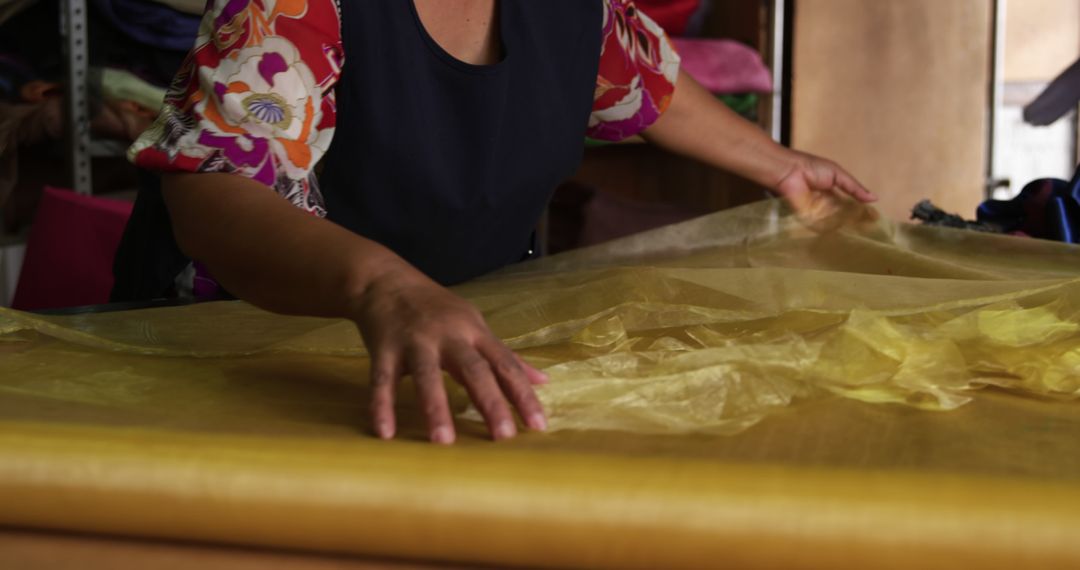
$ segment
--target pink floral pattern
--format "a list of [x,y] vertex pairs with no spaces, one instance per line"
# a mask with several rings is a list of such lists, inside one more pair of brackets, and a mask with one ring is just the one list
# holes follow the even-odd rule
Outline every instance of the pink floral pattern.
[[[344,59],[340,31],[340,11],[336,0],[210,0],[196,43],[176,78],[158,120],[130,148],[129,157],[140,166],[164,172],[224,172],[240,174],[270,186],[296,206],[321,217],[326,214],[313,169],[329,147],[334,132],[336,112],[334,87],[340,75]],[[654,122],[669,104],[678,68],[678,57],[663,31],[649,18],[637,11],[632,0],[604,0],[603,46],[592,117],[586,135],[598,139],[619,140],[640,132]]]
[[616,141],[639,133],[655,122],[670,104],[679,68],[679,58],[662,28],[635,7],[634,1],[605,1],[602,51],[592,114],[589,121],[588,136],[598,139]]

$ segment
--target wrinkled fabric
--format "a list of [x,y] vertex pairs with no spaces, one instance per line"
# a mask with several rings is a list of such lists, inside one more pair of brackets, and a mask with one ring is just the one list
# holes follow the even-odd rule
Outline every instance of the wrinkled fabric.
[[551,431],[492,445],[460,389],[450,390],[462,438],[452,450],[419,443],[426,433],[408,382],[399,387],[400,440],[381,443],[368,435],[367,359],[355,326],[343,321],[271,315],[237,302],[75,316],[41,316],[4,310],[0,318],[0,524],[509,565],[624,568],[779,567],[1068,568],[1080,563],[1080,551],[1070,529],[1080,523],[1080,382],[1080,250],[1067,244],[891,223],[857,207],[810,220],[787,217],[775,203],[766,202],[520,265],[454,289],[479,307],[498,336],[552,378],[538,393],[548,412]]
[[[780,214],[777,204],[764,203],[520,266],[460,287],[458,291],[481,309],[495,332],[512,348],[524,352],[554,379],[538,393],[551,414],[550,429],[614,429],[643,432],[736,431],[795,401],[831,393],[869,402],[889,402],[942,411],[969,402],[975,390],[987,386],[1050,397],[1077,397],[1080,384],[1080,251],[1003,236],[981,236],[860,219],[866,212],[839,212],[819,230]],[[5,313],[8,330],[28,329],[99,349],[166,356],[219,357],[282,351],[364,356],[362,342],[351,323],[274,316],[239,302],[145,312],[47,318]]]
[[760,53],[753,48],[734,40],[720,39],[696,39],[676,38],[671,40],[681,59],[681,68],[711,93],[728,95],[754,93],[768,94],[772,92],[772,74],[764,62]]
[[107,99],[130,101],[156,113],[161,110],[166,93],[165,89],[152,85],[134,74],[124,70],[111,68],[107,68],[102,71],[102,88],[103,94]]
[[978,207],[977,213],[979,222],[997,227],[1002,231],[1074,244],[1080,242],[1080,168],[1078,168],[1071,181],[1056,179],[1040,179],[1026,184],[1017,196],[1009,200],[987,200]]

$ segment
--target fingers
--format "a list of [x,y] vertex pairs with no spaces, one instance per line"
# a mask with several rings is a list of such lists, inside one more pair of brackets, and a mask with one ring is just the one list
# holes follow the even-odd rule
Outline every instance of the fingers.
[[435,443],[450,444],[455,440],[455,432],[437,353],[418,349],[409,354],[408,365],[417,393],[421,409],[427,420],[430,440]]
[[816,158],[811,160],[806,176],[808,185],[811,190],[832,190],[837,184],[838,172],[839,168],[834,164],[825,160]]
[[525,425],[536,430],[546,429],[546,417],[532,386],[547,382],[547,376],[526,363],[493,336],[478,310],[444,289],[433,284],[429,290],[406,289],[402,298],[387,294],[373,298],[376,302],[360,306],[355,318],[372,355],[371,374],[371,410],[374,428],[379,437],[386,439],[394,437],[396,430],[394,402],[397,382],[405,374],[412,378],[420,407],[427,422],[429,439],[437,443],[448,444],[457,439],[447,391],[443,381],[443,370],[450,372],[465,388],[495,439],[514,438],[518,430],[514,410],[519,413]]
[[471,346],[460,344],[451,349],[450,354],[454,374],[467,391],[471,400],[483,417],[494,439],[498,440],[512,438],[517,434],[517,429],[503,393],[487,360]]
[[[480,349],[464,343],[448,347],[441,358],[436,350],[416,348],[408,354],[404,368],[413,379],[419,403],[428,425],[429,438],[433,443],[448,444],[455,442],[456,434],[442,375],[443,367],[449,369],[465,388],[474,404],[484,418],[490,432],[495,440],[512,438],[518,433],[509,401],[530,429],[541,431],[547,428],[546,416],[532,386],[548,382],[547,375],[531,366],[495,339],[480,344]],[[371,409],[375,432],[381,439],[392,439],[397,431],[394,407],[395,387],[403,371],[397,359],[390,353],[385,353],[373,359],[371,371],[372,387]]]
[[822,205],[814,203],[820,201],[821,194],[836,190],[862,203],[869,203],[877,200],[877,196],[868,190],[856,179],[841,167],[830,161],[807,155],[807,159],[801,168],[796,169],[778,184],[777,189],[796,213],[809,213]]
[[861,202],[867,203],[876,201],[878,197],[867,189],[851,175],[841,168],[837,167],[836,186],[837,188]]
[[813,199],[812,192],[806,186],[800,186],[789,190],[782,195],[784,199],[788,204],[793,212],[798,214],[802,214],[811,210]]
[[521,357],[516,353],[512,353],[515,358],[523,369],[530,382],[535,385],[541,385],[549,383],[549,378],[547,374],[529,364]]
[[536,396],[529,376],[519,357],[497,340],[492,340],[481,345],[480,349],[491,365],[502,391],[517,410],[527,426],[531,429],[541,431],[546,430],[547,424],[542,406]]
[[389,439],[394,437],[396,429],[396,421],[394,409],[395,387],[399,372],[396,359],[386,353],[373,358],[371,366],[371,375],[372,392],[371,411],[375,432],[381,439]]

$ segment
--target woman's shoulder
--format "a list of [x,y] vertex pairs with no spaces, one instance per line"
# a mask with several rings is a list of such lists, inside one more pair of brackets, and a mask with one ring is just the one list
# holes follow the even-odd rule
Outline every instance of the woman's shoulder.
[[[295,47],[304,61],[312,65],[330,55],[336,55],[331,64],[340,64],[340,54],[328,53],[341,50],[340,11],[337,0],[210,0],[196,44],[196,50],[210,50],[220,57],[225,58],[244,50],[260,49],[269,44],[285,42]],[[320,75],[319,70],[313,69],[316,75]]]
[[335,0],[210,0],[203,17],[199,37],[173,82],[160,117],[128,150],[133,161],[146,168],[166,172],[227,172],[251,178],[273,188],[302,209],[317,213],[324,212],[321,197],[313,182],[312,169],[329,147],[336,120],[334,86],[340,77],[343,60],[338,6]]

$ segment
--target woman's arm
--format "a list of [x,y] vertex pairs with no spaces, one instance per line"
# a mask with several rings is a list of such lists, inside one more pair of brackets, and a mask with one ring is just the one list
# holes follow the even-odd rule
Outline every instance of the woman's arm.
[[761,129],[733,112],[684,72],[680,71],[671,104],[658,120],[642,133],[647,140],[667,149],[737,174],[773,190],[788,201],[796,211],[804,211],[810,207],[817,193],[838,190],[862,202],[872,202],[877,198],[841,167],[830,161],[786,148],[776,143]]
[[819,197],[830,196],[834,188],[866,203],[877,199],[849,174],[833,162],[788,149],[772,141],[761,129],[738,116],[679,68],[679,57],[662,29],[628,0],[605,0],[604,25],[601,55],[593,109],[587,131],[589,137],[616,142],[637,133],[663,147],[740,175],[769,188],[782,196],[799,212],[808,212]]
[[545,420],[530,384],[543,381],[543,375],[521,361],[494,337],[474,307],[432,281],[389,250],[320,218],[326,212],[312,169],[330,145],[336,122],[335,87],[344,61],[336,0],[267,3],[254,0],[214,0],[208,2],[199,38],[180,71],[158,120],[133,146],[129,154],[139,166],[165,173],[164,194],[179,245],[189,256],[204,263],[218,282],[240,297],[268,310],[285,313],[349,318],[358,325],[372,358],[373,418],[379,436],[394,436],[394,386],[403,375],[412,375],[433,441],[449,443],[456,437],[442,380],[444,368],[464,385],[497,439],[514,435],[516,429],[507,399],[531,427],[542,430]]
[[204,263],[217,280],[232,293],[265,309],[281,313],[349,318],[357,324],[371,356],[372,410],[375,429],[382,438],[394,437],[394,388],[402,375],[411,374],[429,427],[431,441],[450,444],[456,437],[443,383],[442,370],[448,371],[465,387],[496,438],[508,438],[517,434],[508,399],[531,429],[545,429],[545,418],[531,386],[546,380],[543,374],[524,363],[491,333],[479,312],[470,304],[434,282],[385,247],[299,209],[266,186],[247,178],[229,174],[173,174],[165,176],[164,195],[179,245],[187,255]]
[[[187,256],[205,263],[215,279],[233,294],[268,310],[288,314],[334,317],[346,317],[352,299],[362,296],[375,274],[394,270],[402,261],[380,246],[297,208],[258,182],[236,175],[216,173],[199,174],[168,174],[164,176],[163,191],[178,244]],[[311,248],[312,243],[323,244],[318,248]]]

